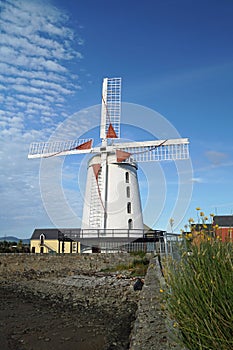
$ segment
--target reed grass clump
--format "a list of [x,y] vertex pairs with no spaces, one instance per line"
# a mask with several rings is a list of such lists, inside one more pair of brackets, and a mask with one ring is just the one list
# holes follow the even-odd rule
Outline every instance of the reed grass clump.
[[206,240],[197,245],[193,245],[190,251],[184,249],[181,253],[181,259],[178,261],[169,261],[167,266],[166,277],[168,287],[166,303],[169,314],[183,344],[187,349],[196,350],[233,350],[233,249],[233,244],[214,240]]

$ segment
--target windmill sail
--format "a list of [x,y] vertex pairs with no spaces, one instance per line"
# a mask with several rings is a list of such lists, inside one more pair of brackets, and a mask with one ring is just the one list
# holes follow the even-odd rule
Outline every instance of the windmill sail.
[[92,145],[93,141],[92,139],[79,139],[77,140],[62,141],[48,142],[42,142],[32,143],[30,146],[29,151],[28,158],[45,158],[55,156],[66,155],[86,153],[90,153],[92,149]]
[[103,140],[108,138],[112,139],[113,138],[120,138],[120,125],[121,103],[121,78],[106,78],[103,80],[102,101],[101,121],[100,134],[100,138]]
[[[152,161],[175,160],[183,160],[189,158],[189,147],[188,149],[189,142],[187,138],[183,138],[179,139],[159,140],[151,141],[137,142],[133,142],[117,144],[117,148],[116,153],[120,151],[124,151],[124,153],[128,153],[128,157],[123,159],[125,161],[145,162]],[[119,158],[117,154],[115,155]]]

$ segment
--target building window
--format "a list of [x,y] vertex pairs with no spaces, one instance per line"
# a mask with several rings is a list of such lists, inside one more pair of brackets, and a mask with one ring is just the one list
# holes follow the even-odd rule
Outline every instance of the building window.
[[134,220],[130,219],[128,221],[128,227],[129,231],[131,229],[133,229],[133,221]]
[[76,253],[77,251],[77,242],[73,242],[73,252]]
[[129,183],[129,172],[126,172],[125,175],[125,182],[128,183]]
[[130,214],[131,212],[131,202],[128,202],[127,205],[127,213]]
[[232,229],[231,227],[228,231],[228,237],[231,241],[232,239]]
[[126,188],[126,194],[127,198],[130,198],[130,188],[128,185]]
[[45,236],[46,235],[42,234],[40,236],[40,244],[43,245],[44,245]]

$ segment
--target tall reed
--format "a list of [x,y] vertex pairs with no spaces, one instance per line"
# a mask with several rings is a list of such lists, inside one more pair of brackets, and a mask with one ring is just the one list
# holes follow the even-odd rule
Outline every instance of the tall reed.
[[167,303],[168,311],[175,327],[177,328],[182,342],[187,349],[196,350],[228,350],[233,349],[233,249],[233,244],[214,240],[205,240],[196,245],[192,245],[190,252],[183,248],[180,261],[169,261],[166,273],[166,279],[168,287],[167,294]]

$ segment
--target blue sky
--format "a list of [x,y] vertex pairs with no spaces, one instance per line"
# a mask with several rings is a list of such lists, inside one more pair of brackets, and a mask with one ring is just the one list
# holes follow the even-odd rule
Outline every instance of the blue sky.
[[[75,138],[88,130],[87,134],[98,137],[98,129],[90,130],[98,125],[97,116],[90,114],[96,109],[91,107],[100,103],[102,77],[120,76],[123,80],[122,99],[124,103],[137,104],[158,112],[174,127],[181,136],[190,138],[190,152],[193,169],[192,180],[193,192],[183,220],[175,223],[177,232],[187,223],[188,218],[196,216],[195,207],[201,207],[205,213],[233,214],[233,144],[232,140],[233,80],[233,2],[228,0],[218,1],[211,0],[143,1],[90,1],[54,0],[49,1],[29,0],[3,0],[0,5],[0,184],[1,191],[0,218],[0,236],[12,234],[21,237],[29,237],[35,227],[52,227],[53,225],[43,205],[44,198],[41,194],[40,160],[27,160],[28,145],[35,141],[46,141],[53,134],[65,138]],[[139,170],[145,219],[157,229],[166,229],[177,197],[177,170],[173,164],[153,164]],[[85,180],[85,168],[86,156],[60,160],[56,158],[50,178],[47,172],[47,186],[53,181],[54,169],[62,169],[62,181],[62,190],[73,213],[71,218],[68,214],[59,224],[67,227],[77,224],[75,216],[81,216],[83,184]],[[156,117],[146,132],[135,128],[125,126],[122,137],[132,139],[148,138],[156,132]],[[57,216],[62,217],[62,209],[52,192],[50,198]],[[87,119],[80,111],[87,108],[89,113]],[[148,193],[153,197],[151,203],[146,204]],[[157,197],[151,188],[160,189]],[[127,124],[127,119],[122,115],[122,121]],[[141,123],[135,119],[136,126]],[[149,174],[153,174],[154,178],[150,179]],[[160,200],[165,202],[159,207]]]

